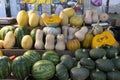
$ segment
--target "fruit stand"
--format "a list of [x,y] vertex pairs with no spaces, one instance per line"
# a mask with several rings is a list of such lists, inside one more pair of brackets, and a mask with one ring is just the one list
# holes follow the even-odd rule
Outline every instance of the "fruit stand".
[[[12,23],[11,24],[11,19],[0,19],[1,28],[0,31],[0,79],[4,79],[27,80],[120,80],[120,57],[119,59],[120,47],[119,42],[116,37],[115,33],[111,30],[114,29],[108,20],[109,20],[109,14],[103,12],[99,14],[97,10],[93,9],[86,9],[83,15],[77,15],[73,7],[69,7],[62,10],[61,11],[58,15],[54,13],[53,14],[43,13],[39,16],[35,10],[26,11],[24,10],[20,10],[17,15],[16,19],[12,19]],[[33,4],[35,0],[30,0],[30,2],[27,2],[27,0],[23,0],[22,4],[29,4],[27,3]],[[94,0],[92,0],[92,4],[95,6],[100,6],[100,4],[94,3]],[[81,0],[79,0],[77,4],[81,4]],[[38,1],[37,3],[41,4],[43,2]],[[65,0],[60,0],[63,1]]]

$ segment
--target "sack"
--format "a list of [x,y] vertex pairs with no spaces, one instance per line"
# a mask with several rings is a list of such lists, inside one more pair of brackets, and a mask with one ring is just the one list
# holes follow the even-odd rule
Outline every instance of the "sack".
[[91,4],[98,7],[102,5],[102,0],[91,0]]

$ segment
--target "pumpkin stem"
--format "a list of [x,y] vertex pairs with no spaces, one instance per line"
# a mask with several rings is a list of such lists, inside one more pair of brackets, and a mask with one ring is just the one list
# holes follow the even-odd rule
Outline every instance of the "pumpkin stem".
[[80,62],[80,60],[77,64],[77,67],[80,68],[81,67]]
[[120,57],[116,56],[119,54],[118,53],[115,53],[115,58],[118,59]]
[[87,49],[83,49],[83,52],[87,51],[85,50]]
[[97,69],[96,68],[96,72],[99,72],[101,70]]
[[114,67],[112,70],[113,71],[115,71]]
[[104,60],[108,58],[104,55],[103,58]]
[[88,58],[88,60],[91,60],[91,58]]

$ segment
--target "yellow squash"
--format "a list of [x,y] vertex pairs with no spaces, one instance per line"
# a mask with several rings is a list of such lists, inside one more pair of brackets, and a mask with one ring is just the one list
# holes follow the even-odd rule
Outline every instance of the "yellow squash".
[[23,27],[27,26],[28,24],[28,19],[29,21],[28,13],[24,10],[22,10],[18,12],[17,17],[17,21],[18,25],[22,26]]
[[104,45],[114,45],[114,44],[116,41],[114,37],[110,32],[106,31],[104,31],[104,32],[95,36],[92,41],[92,48],[100,47]]

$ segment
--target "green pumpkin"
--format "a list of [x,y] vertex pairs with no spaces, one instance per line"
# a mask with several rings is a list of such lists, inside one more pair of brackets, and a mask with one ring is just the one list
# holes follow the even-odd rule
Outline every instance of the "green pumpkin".
[[56,67],[56,78],[57,76],[59,80],[68,80],[69,76],[69,74],[66,67],[62,64],[57,64]]
[[113,71],[107,73],[107,76],[108,80],[120,80],[120,71],[113,70]]

